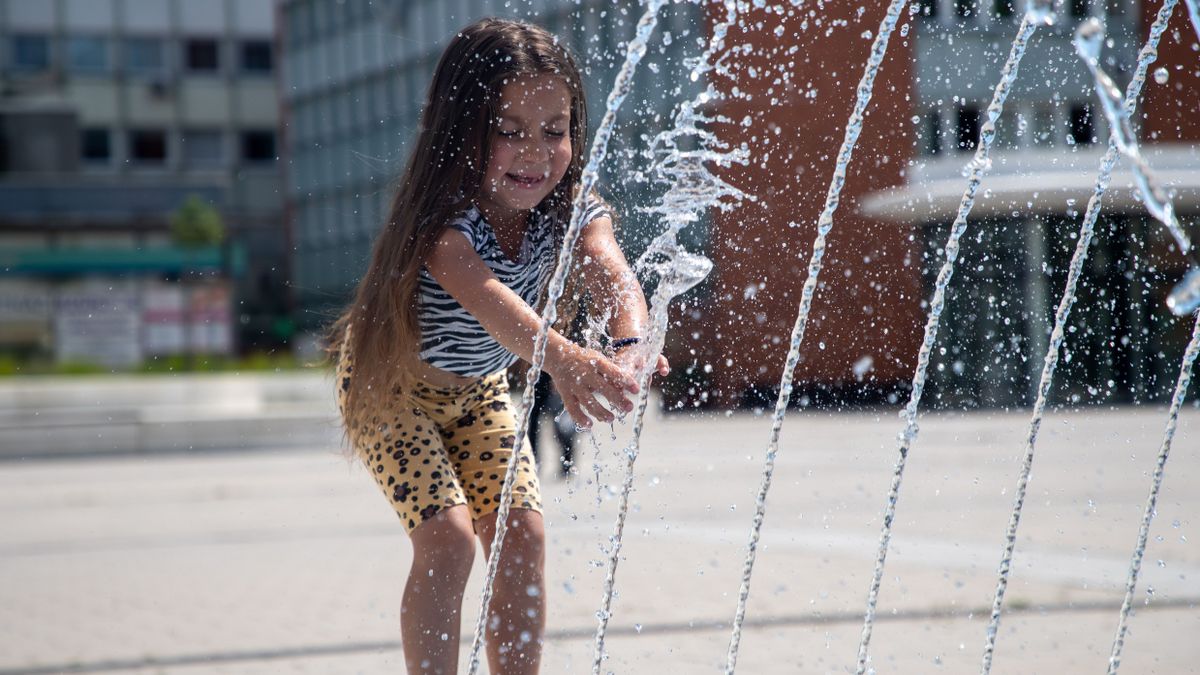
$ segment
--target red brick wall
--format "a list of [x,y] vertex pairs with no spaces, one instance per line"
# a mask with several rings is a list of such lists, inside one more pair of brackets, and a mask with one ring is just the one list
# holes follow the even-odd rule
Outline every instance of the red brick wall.
[[[1142,138],[1156,142],[1200,141],[1200,52],[1193,46],[1197,44],[1196,30],[1191,25],[1186,7],[1181,1],[1174,9],[1158,49],[1158,58],[1150,67],[1151,73],[1144,87],[1141,111]],[[1142,1],[1143,40],[1148,36],[1150,27],[1162,3]],[[1169,77],[1167,84],[1158,84],[1153,77],[1153,72],[1161,66],[1167,69]]]
[[[719,136],[733,144],[746,143],[753,159],[750,166],[729,171],[726,179],[759,198],[727,214],[715,212],[709,255],[715,260],[713,295],[701,309],[702,317],[674,333],[675,363],[690,362],[689,347],[713,367],[710,389],[718,405],[734,405],[749,385],[777,388],[821,212],[872,39],[886,9],[886,3],[876,3],[860,16],[855,12],[861,3],[837,0],[809,16],[809,6],[785,18],[757,9],[745,24],[750,30],[732,29],[726,45],[755,44],[755,54],[732,60],[734,80],[715,77],[716,84],[729,93],[735,85],[751,99],[728,97],[719,110],[734,123],[718,126]],[[835,216],[796,375],[796,386],[853,384],[852,364],[867,355],[875,364],[868,377],[885,386],[909,379],[921,331],[919,260],[910,227],[880,222],[857,215],[856,199],[868,192],[902,184],[904,167],[913,153],[911,94],[914,63],[910,40],[896,31],[892,36]],[[745,289],[762,283],[766,285],[751,296]],[[791,76],[789,83],[775,83],[785,72]],[[774,27],[783,24],[783,36],[775,36]]]

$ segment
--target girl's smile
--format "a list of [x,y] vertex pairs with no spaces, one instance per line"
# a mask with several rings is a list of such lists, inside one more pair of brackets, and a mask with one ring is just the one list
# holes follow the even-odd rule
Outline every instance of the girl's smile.
[[519,189],[532,190],[540,188],[546,181],[547,174],[543,172],[535,174],[515,173],[510,172],[505,174],[507,178],[516,183]]
[[572,157],[570,91],[560,76],[548,73],[519,76],[507,82],[501,89],[493,132],[489,142],[488,160],[478,205],[492,226],[520,225],[528,211],[539,205],[554,189],[566,173]]

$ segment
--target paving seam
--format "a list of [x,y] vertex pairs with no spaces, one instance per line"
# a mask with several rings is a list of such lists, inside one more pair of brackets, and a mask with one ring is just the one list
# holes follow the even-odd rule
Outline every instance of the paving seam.
[[[0,675],[51,675],[57,673],[98,673],[147,668],[264,661],[294,658],[402,650],[400,640],[390,640],[290,648],[187,654],[157,658],[127,659],[113,659],[84,663],[67,663],[20,668],[0,668]],[[630,627],[611,627],[608,633],[613,636],[654,635],[724,631],[730,628],[727,620],[706,619],[695,621],[646,624],[637,629]],[[814,626],[862,622],[861,612],[840,612],[826,614],[782,615],[746,620],[744,626],[748,628],[766,628],[790,626]],[[968,610],[944,608],[898,612],[878,615],[876,621],[890,623],[923,620],[971,619],[976,616],[986,616],[991,610],[983,606]],[[1119,611],[1120,604],[1098,602],[1049,604],[1007,609],[1006,615],[1037,615]],[[1200,607],[1200,596],[1183,598],[1156,600],[1153,604],[1141,606],[1138,611],[1164,610]],[[594,626],[547,631],[546,642],[591,638],[594,634]],[[468,633],[462,640],[471,639]]]

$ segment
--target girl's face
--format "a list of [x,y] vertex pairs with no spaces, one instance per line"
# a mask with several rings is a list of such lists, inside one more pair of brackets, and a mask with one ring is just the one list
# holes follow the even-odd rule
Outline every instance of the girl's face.
[[502,88],[498,108],[498,118],[494,121],[492,136],[489,140],[489,155],[480,196],[481,207],[489,218],[503,220],[520,217],[547,197],[562,179],[568,169],[572,156],[572,145],[570,136],[571,98],[569,89],[561,78],[552,74],[521,75],[507,82]]

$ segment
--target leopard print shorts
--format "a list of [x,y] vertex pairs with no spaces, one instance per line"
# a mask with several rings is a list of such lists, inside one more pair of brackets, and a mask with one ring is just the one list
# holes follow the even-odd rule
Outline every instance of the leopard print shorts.
[[[398,392],[394,406],[380,423],[348,430],[352,446],[398,514],[408,533],[444,509],[465,503],[475,520],[497,511],[507,466],[515,444],[515,416],[504,371],[461,387],[441,388],[418,384],[407,392]],[[518,455],[511,507],[542,512],[540,487],[530,446],[526,440]],[[339,363],[336,387],[339,409],[344,411],[344,396],[352,376],[353,364]]]

